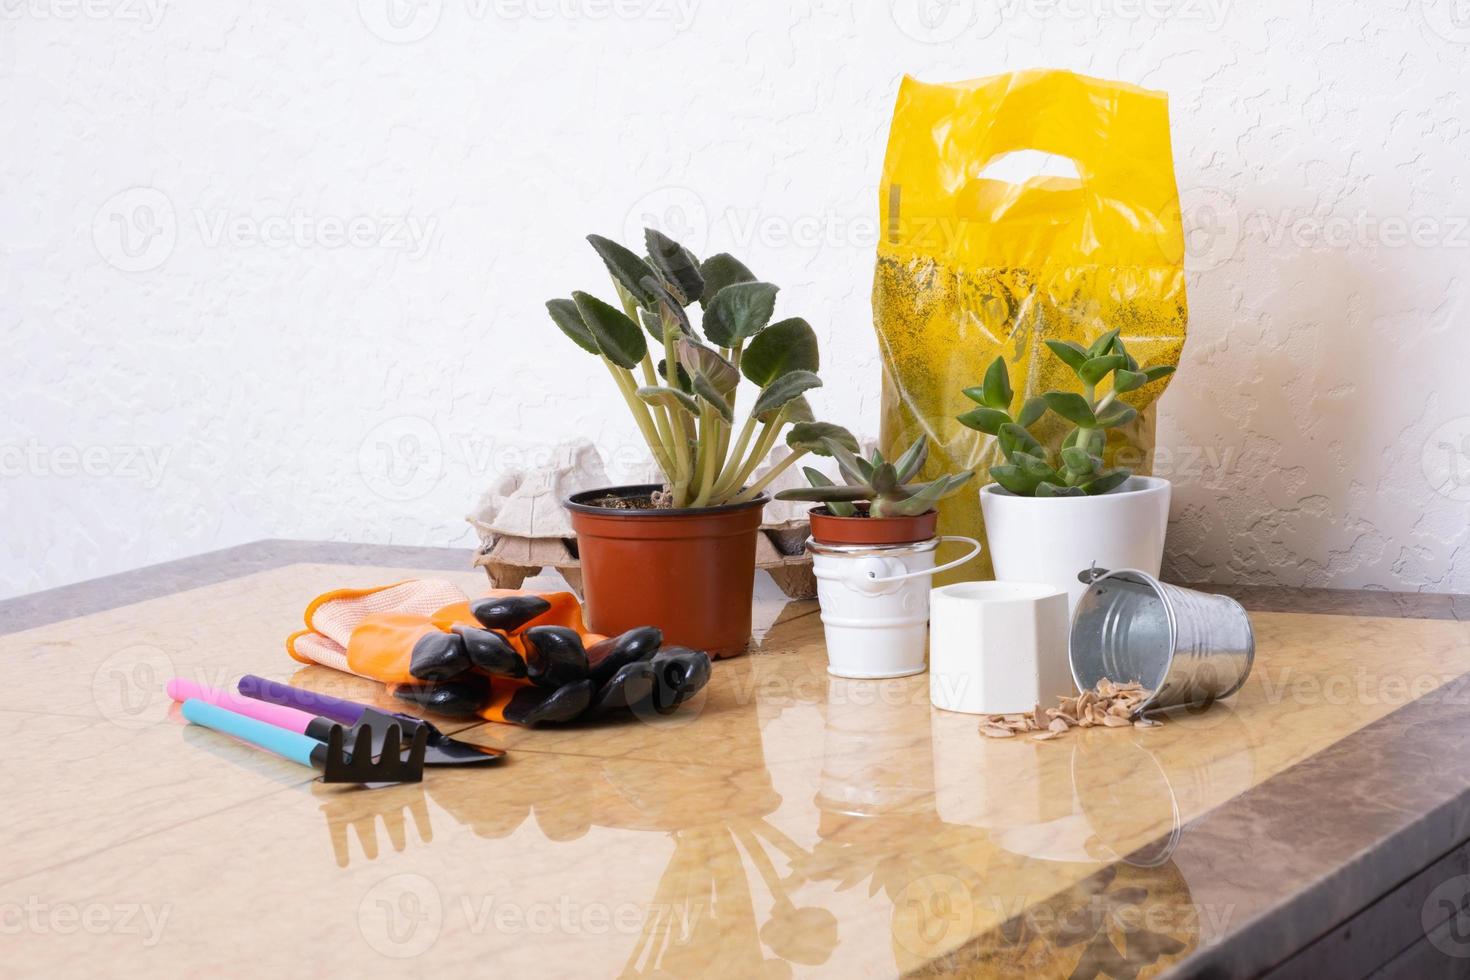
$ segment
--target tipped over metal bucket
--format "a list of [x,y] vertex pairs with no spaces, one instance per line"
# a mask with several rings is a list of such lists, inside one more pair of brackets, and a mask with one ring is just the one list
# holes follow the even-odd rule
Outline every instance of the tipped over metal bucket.
[[1250,675],[1255,647],[1250,620],[1243,607],[1231,598],[1164,584],[1145,572],[1131,569],[1112,571],[1093,568],[1080,573],[1079,578],[1090,585],[1078,603],[1072,622],[1069,653],[1072,673],[1079,690],[1091,690],[1104,678],[1120,683],[1135,681],[1155,693],[1139,710],[1211,703],[1235,693]]

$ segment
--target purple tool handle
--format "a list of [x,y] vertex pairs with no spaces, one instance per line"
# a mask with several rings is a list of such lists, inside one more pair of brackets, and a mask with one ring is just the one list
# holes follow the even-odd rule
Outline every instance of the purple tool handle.
[[254,675],[246,675],[239,681],[237,689],[241,695],[270,703],[294,708],[323,716],[342,724],[350,726],[356,724],[368,706],[312,691],[296,688]]

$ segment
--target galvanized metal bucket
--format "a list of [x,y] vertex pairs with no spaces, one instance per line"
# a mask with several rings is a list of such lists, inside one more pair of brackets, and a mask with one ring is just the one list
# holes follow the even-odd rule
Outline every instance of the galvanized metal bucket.
[[1090,690],[1103,678],[1118,682],[1136,681],[1155,693],[1139,710],[1211,703],[1235,693],[1248,678],[1254,659],[1255,643],[1249,618],[1243,607],[1231,598],[1165,584],[1145,572],[1129,569],[1113,571],[1091,568],[1078,575],[1088,586],[1073,615],[1069,651],[1072,673],[1079,690]]

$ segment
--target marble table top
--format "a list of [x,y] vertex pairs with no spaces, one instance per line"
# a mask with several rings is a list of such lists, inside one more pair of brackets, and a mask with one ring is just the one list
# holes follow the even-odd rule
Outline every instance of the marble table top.
[[[1470,610],[1463,597],[1304,590],[1232,590],[1251,611],[1257,637],[1256,669],[1239,695],[1206,711],[1177,712],[1156,729],[1094,729],[1046,742],[983,739],[976,718],[930,708],[926,676],[857,682],[828,676],[816,603],[788,601],[767,581],[758,588],[756,640],[749,655],[717,664],[709,687],[676,715],[543,730],[441,721],[457,737],[510,750],[499,770],[431,770],[423,784],[368,791],[322,786],[299,766],[184,723],[162,689],[171,675],[223,686],[250,672],[402,710],[372,682],[289,660],[282,644],[311,598],[328,589],[434,575],[477,595],[487,584],[464,551],[264,541],[258,544],[0,603],[0,654],[9,695],[0,713],[7,745],[0,914],[6,972],[192,975],[256,973],[398,976],[494,969],[509,976],[1251,975],[1282,966],[1470,837]],[[1320,957],[1356,955],[1339,935]]]

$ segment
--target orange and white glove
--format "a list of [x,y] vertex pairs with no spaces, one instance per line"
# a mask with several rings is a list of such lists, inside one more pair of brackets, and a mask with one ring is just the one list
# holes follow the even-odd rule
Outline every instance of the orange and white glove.
[[440,713],[527,725],[574,720],[621,708],[669,712],[704,686],[710,675],[709,657],[702,652],[663,646],[661,630],[642,626],[610,638],[586,630],[576,598],[570,593],[493,590],[473,602],[453,584],[440,580],[411,580],[379,588],[334,590],[315,599],[305,611],[306,628],[287,638],[287,652],[302,663],[315,663],[385,682],[396,697]]

